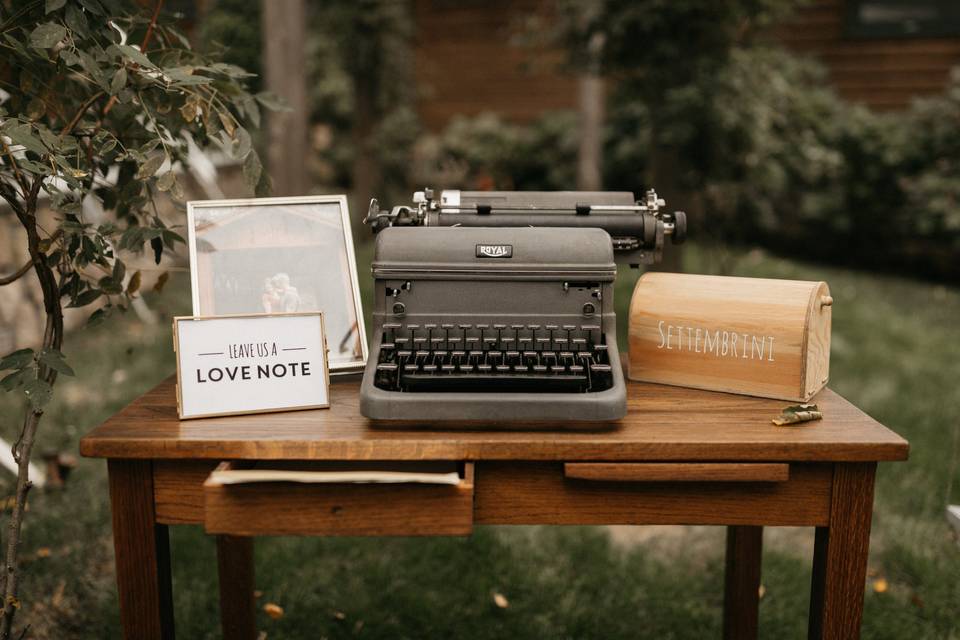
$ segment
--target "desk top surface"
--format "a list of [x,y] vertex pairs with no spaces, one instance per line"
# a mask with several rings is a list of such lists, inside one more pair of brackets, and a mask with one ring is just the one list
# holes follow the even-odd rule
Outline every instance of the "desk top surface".
[[174,378],[168,379],[140,397],[83,438],[79,447],[84,456],[114,458],[381,460],[679,460],[862,461],[905,460],[909,443],[827,388],[813,399],[823,411],[824,420],[791,427],[776,427],[770,422],[788,402],[628,381],[628,416],[605,431],[533,430],[477,430],[395,429],[375,428],[359,412],[359,378],[334,380],[330,409],[186,420],[177,419]]

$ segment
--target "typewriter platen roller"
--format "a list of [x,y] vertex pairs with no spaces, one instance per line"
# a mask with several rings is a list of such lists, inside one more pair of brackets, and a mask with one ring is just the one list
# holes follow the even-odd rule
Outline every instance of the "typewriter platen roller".
[[365,370],[361,393],[361,413],[375,420],[433,423],[478,422],[488,426],[513,423],[546,423],[558,427],[610,422],[621,418],[626,412],[626,392],[617,348],[612,288],[616,273],[610,236],[599,228],[560,228],[443,226],[420,228],[398,227],[385,229],[378,235],[373,268],[376,301],[371,357]]
[[380,209],[376,199],[372,200],[365,222],[371,226],[375,233],[392,226],[449,227],[531,227],[600,228],[607,232],[618,261],[634,266],[660,261],[666,238],[678,245],[686,239],[686,215],[683,211],[669,212],[663,210],[665,203],[652,189],[646,192],[644,199],[636,201],[632,192],[606,192],[564,191],[546,192],[441,190],[438,197],[431,188],[414,194],[412,205],[395,206],[389,212]]

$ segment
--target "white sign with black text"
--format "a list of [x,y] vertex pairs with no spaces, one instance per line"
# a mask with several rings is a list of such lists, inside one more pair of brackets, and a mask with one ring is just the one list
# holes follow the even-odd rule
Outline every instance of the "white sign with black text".
[[329,380],[326,344],[322,312],[282,314],[259,314],[238,316],[178,317],[174,319],[174,346],[177,357],[177,382],[178,410],[180,419],[329,407]]

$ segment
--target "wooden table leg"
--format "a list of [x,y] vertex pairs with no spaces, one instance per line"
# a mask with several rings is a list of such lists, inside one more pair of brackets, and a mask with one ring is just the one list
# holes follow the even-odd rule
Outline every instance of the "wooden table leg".
[[253,538],[222,535],[217,535],[217,546],[221,619],[221,623],[224,640],[254,640],[256,636],[254,582]]
[[839,463],[835,465],[828,527],[816,529],[808,638],[830,640],[854,640],[860,637],[868,556],[876,463]]
[[156,524],[154,506],[152,463],[148,460],[108,460],[108,469],[120,614],[123,636],[128,640],[173,640],[174,629],[168,531],[166,526]]
[[757,639],[758,627],[759,590],[761,578],[762,536],[763,530],[762,526],[728,526],[727,533],[723,626],[723,637],[728,640]]

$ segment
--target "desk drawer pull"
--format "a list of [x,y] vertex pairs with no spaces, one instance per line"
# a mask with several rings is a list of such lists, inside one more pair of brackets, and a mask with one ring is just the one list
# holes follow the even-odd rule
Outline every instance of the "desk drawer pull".
[[783,463],[601,463],[564,463],[564,473],[567,478],[592,481],[623,482],[784,482],[789,479],[789,464]]

